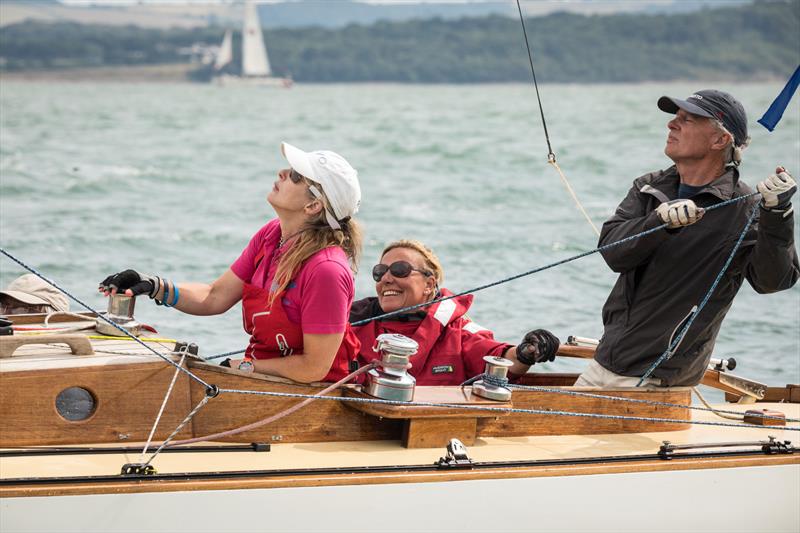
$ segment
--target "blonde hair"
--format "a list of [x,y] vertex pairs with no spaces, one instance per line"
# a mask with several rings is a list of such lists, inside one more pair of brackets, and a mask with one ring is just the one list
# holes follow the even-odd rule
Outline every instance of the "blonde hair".
[[269,303],[272,304],[276,295],[285,290],[304,262],[316,253],[326,248],[337,246],[342,248],[349,260],[352,272],[357,273],[362,247],[362,231],[360,225],[356,220],[349,217],[339,221],[341,229],[333,229],[326,220],[325,210],[331,210],[330,204],[321,185],[305,177],[306,184],[315,186],[323,195],[319,198],[314,197],[309,190],[308,194],[312,198],[322,202],[324,208],[307,220],[293,239],[293,244],[279,260],[275,276],[275,290],[270,292]]
[[444,273],[443,268],[438,258],[433,251],[421,242],[416,240],[402,239],[391,243],[386,246],[381,254],[381,258],[388,252],[393,249],[400,248],[404,248],[413,250],[419,253],[423,258],[427,269],[431,271],[436,282],[437,289],[444,282]]

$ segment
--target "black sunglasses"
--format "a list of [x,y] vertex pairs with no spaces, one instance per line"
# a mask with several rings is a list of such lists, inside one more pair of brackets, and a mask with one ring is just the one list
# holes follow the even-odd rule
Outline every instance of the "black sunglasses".
[[303,176],[293,169],[290,170],[289,178],[293,183],[297,184],[304,180]]
[[387,271],[391,273],[393,277],[402,278],[408,277],[413,270],[427,276],[431,276],[434,274],[427,270],[414,268],[410,263],[401,260],[388,265],[380,263],[374,266],[372,270],[372,276],[375,282],[380,281]]

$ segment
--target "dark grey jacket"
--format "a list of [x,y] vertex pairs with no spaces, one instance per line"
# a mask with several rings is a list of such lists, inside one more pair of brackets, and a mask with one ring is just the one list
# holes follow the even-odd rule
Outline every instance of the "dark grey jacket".
[[[597,362],[607,369],[624,376],[641,376],[666,349],[673,331],[686,318],[692,307],[699,304],[723,266],[742,230],[754,204],[761,200],[756,196],[709,212],[697,224],[674,230],[662,230],[601,252],[607,264],[620,275],[603,308],[604,333],[595,355]],[[794,285],[800,275],[793,234],[793,215],[760,209],[730,266],[706,305],[699,314],[674,355],[660,364],[652,375],[668,386],[697,384],[703,376],[723,319],[745,278],[758,293],[767,293],[787,289]],[[604,245],[661,225],[655,210],[662,201],[676,198],[680,179],[675,166],[638,177],[612,218],[604,224],[598,245]],[[740,181],[736,170],[730,170],[691,198],[697,205],[707,207],[721,201],[751,193],[752,189]]]

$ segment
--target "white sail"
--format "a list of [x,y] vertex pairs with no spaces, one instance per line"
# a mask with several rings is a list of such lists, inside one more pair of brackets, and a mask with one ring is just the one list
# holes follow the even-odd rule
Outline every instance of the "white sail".
[[249,0],[245,5],[245,15],[243,31],[242,56],[242,76],[269,76],[271,72],[266,49],[263,40],[263,36],[257,13],[256,5]]
[[218,71],[233,60],[232,37],[232,30],[227,30],[225,34],[214,64],[214,69]]

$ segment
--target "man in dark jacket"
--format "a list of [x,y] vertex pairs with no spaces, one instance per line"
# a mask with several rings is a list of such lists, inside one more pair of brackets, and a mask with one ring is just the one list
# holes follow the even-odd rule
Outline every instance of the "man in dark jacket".
[[658,108],[676,116],[669,121],[665,154],[676,163],[672,167],[638,177],[611,219],[604,224],[598,245],[605,245],[666,223],[668,227],[602,252],[604,259],[619,277],[603,308],[604,333],[593,360],[575,385],[580,386],[636,386],[655,361],[669,348],[673,335],[677,335],[710,288],[739,237],[755,204],[760,203],[755,219],[722,279],[672,355],[657,366],[644,384],[666,386],[687,386],[699,383],[708,364],[721,323],[745,278],[758,293],[769,293],[793,287],[800,275],[793,234],[794,226],[790,198],[797,188],[794,179],[782,168],[757,185],[759,195],[707,212],[703,208],[754,192],[738,178],[741,153],[748,143],[746,111],[736,99],[722,91],[704,90],[681,100],[664,96],[658,100]]

